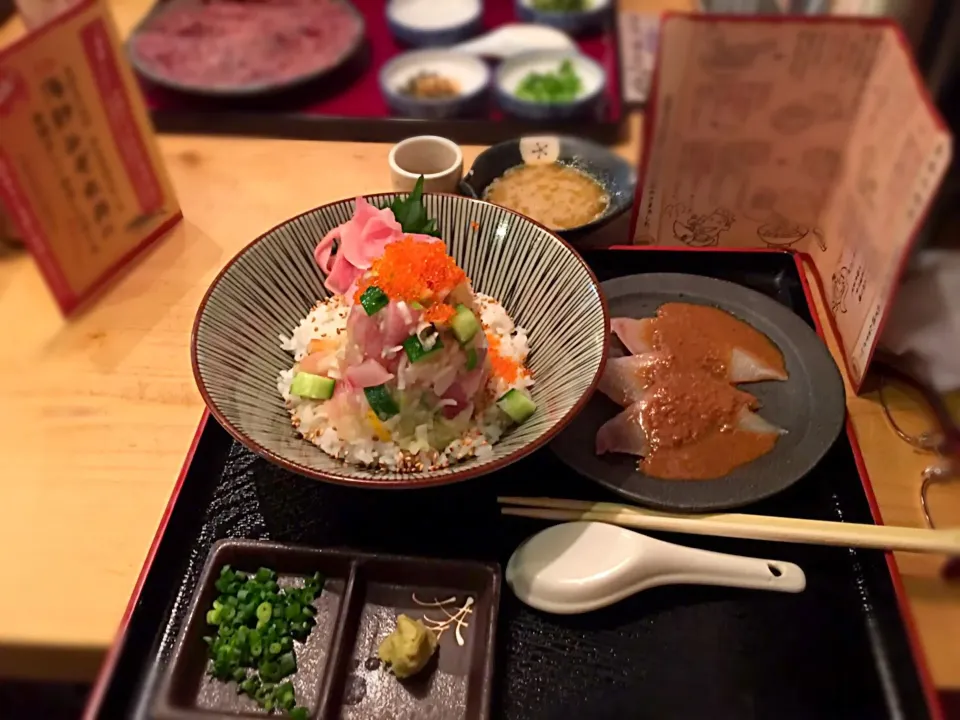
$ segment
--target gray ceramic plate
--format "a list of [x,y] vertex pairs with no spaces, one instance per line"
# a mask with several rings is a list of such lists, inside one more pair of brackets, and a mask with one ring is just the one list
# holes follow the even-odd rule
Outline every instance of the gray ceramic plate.
[[[805,476],[820,460],[841,432],[845,416],[845,395],[841,376],[827,348],[815,332],[790,310],[770,298],[736,284],[700,276],[677,274],[646,274],[619,278],[602,283],[612,317],[652,317],[661,304],[677,301],[708,305],[726,310],[768,336],[783,353],[789,377],[785,382],[752,383],[742,386],[761,400],[760,416],[787,430],[771,452],[721,478],[702,481],[660,480],[639,472],[636,457],[618,454],[594,455],[594,443],[597,429],[621,410],[616,404],[597,392],[580,414],[551,445],[554,452],[575,471],[638,503],[657,508],[692,512],[718,510],[746,505],[784,490]],[[618,340],[611,339],[610,358],[626,354]]]

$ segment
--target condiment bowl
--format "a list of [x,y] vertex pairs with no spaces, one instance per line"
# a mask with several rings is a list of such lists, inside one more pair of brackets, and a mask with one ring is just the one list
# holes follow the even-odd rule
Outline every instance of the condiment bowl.
[[[599,115],[603,108],[604,90],[607,83],[607,74],[601,65],[594,60],[575,51],[540,51],[518,54],[504,61],[496,71],[494,85],[498,103],[506,113],[520,118],[538,121],[584,119]],[[569,61],[581,82],[581,87],[576,97],[570,101],[538,102],[519,98],[516,93],[522,81],[531,73],[557,72],[564,61]]]
[[[483,110],[487,102],[487,90],[490,82],[491,74],[487,64],[479,58],[469,54],[446,50],[414,50],[395,56],[382,67],[379,77],[381,93],[393,112],[402,116],[424,119],[445,119],[478,113]],[[459,87],[457,96],[438,98],[422,98],[405,93],[404,89],[411,80],[424,73],[435,74],[453,81]]]
[[[261,235],[230,260],[214,280],[200,304],[191,335],[191,363],[201,395],[214,417],[238,442],[280,466],[312,478],[367,488],[418,488],[452,483],[496,471],[544,446],[568,424],[587,403],[602,374],[608,347],[609,315],[594,274],[571,246],[542,226],[512,211],[478,200],[454,195],[424,194],[426,215],[435,221],[449,253],[471,280],[474,290],[496,297],[519,326],[527,330],[530,349],[527,365],[535,379],[531,392],[538,411],[521,425],[511,428],[486,454],[434,470],[400,473],[343,464],[297,435],[277,386],[281,370],[289,369],[291,355],[281,348],[280,335],[287,335],[317,302],[330,297],[312,254],[322,238],[354,213],[353,198],[330,203],[298,215]],[[365,196],[375,206],[385,206],[397,196],[393,193]]]
[[536,8],[536,0],[515,0],[515,7],[518,18],[525,22],[551,26],[573,35],[579,35],[598,30],[611,15],[612,4],[611,0],[585,0],[585,10],[547,10]]
[[386,20],[391,33],[400,42],[412,47],[446,47],[465,40],[479,33],[482,27],[483,4],[481,0],[389,0],[385,9]]
[[557,162],[580,170],[598,182],[608,194],[610,202],[602,216],[587,224],[559,231],[559,235],[573,242],[604,225],[625,212],[633,202],[636,186],[636,173],[631,164],[605,147],[588,140],[572,136],[528,136],[507,141],[490,147],[478,156],[460,184],[461,193],[470,197],[482,198],[492,182],[512,168],[531,163]]

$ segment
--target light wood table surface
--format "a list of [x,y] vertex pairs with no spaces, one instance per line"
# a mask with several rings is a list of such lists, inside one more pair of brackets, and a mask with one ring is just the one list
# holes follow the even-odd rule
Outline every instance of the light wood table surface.
[[[189,331],[199,300],[218,270],[248,241],[286,218],[328,201],[388,189],[387,145],[204,137],[162,136],[159,142],[186,219],[81,316],[64,322],[29,257],[0,258],[0,390],[0,603],[0,675],[91,678],[117,627],[204,408],[192,378],[189,360]],[[913,451],[889,430],[874,397],[849,397],[849,408],[885,522],[891,524],[921,526],[917,497],[919,473],[930,458]],[[934,680],[940,688],[960,688],[960,586],[949,586],[937,577],[942,557],[903,555],[897,557]],[[942,519],[960,525],[960,487],[933,493]],[[127,31],[147,8],[147,0],[116,0],[115,9],[120,30]],[[630,160],[637,159],[641,118],[630,121],[630,139],[617,149]],[[689,2],[635,2],[629,4],[650,10],[688,7]],[[0,45],[23,31],[15,19],[0,29]],[[464,147],[468,166],[482,148]],[[617,227],[627,242],[623,222]]]

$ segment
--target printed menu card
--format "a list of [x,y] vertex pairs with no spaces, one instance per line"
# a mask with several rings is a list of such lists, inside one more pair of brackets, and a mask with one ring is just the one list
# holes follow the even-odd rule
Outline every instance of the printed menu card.
[[38,25],[28,21],[31,31],[22,39],[0,50],[0,202],[32,253],[63,312],[69,313],[182,217],[154,141],[149,119],[132,72],[126,63],[106,2],[84,0]]
[[633,243],[695,248],[785,248],[808,255],[818,277],[854,388],[860,387],[909,251],[952,156],[952,139],[927,94],[899,28],[889,21],[830,17],[764,18],[669,15],[662,21],[658,61],[650,98],[632,235]]

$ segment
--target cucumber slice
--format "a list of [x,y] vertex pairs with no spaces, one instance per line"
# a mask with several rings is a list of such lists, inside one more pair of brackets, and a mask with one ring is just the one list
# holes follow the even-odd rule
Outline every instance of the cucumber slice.
[[453,333],[461,345],[468,343],[477,333],[480,329],[480,324],[474,313],[464,305],[461,304],[456,307],[456,311],[450,322],[450,326]]
[[364,393],[371,408],[380,420],[386,420],[399,413],[399,406],[384,384],[372,387],[364,388]]
[[332,397],[336,383],[333,379],[304,372],[298,372],[295,376],[291,384],[290,390],[291,394],[310,399],[322,400],[326,400]]
[[376,286],[370,286],[360,295],[360,303],[367,315],[372,316],[388,305],[389,299],[385,292]]
[[478,354],[476,348],[471,347],[466,349],[466,370],[469,371],[475,369],[478,363]]
[[439,336],[436,337],[434,344],[430,350],[425,350],[420,340],[415,334],[403,341],[402,346],[408,358],[411,363],[416,363],[430,356],[442,348],[443,346]]
[[497,400],[497,404],[516,424],[521,424],[527,420],[536,410],[536,405],[528,395],[516,389],[511,389]]

